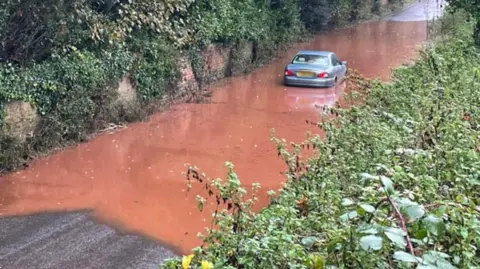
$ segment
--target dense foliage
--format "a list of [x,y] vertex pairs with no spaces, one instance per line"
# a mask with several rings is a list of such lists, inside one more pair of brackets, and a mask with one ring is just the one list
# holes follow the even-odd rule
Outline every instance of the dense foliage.
[[471,17],[476,23],[475,29],[474,32],[474,38],[477,45],[480,45],[480,1],[478,0],[446,0],[449,5],[449,6],[453,12],[457,11],[460,9],[466,11],[470,13]]
[[[272,192],[272,204],[257,215],[250,210],[255,197],[247,199],[246,190],[235,173],[232,164],[227,164],[229,171],[226,180],[212,180],[202,177],[194,168],[188,171],[188,178],[205,186],[209,193],[206,197],[198,197],[200,209],[210,198],[218,205],[213,226],[203,237],[205,245],[195,249],[193,254],[164,263],[163,268],[388,268],[480,268],[480,106],[480,56],[474,46],[471,36],[473,25],[463,23],[459,26],[447,25],[446,29],[453,29],[454,37],[424,51],[416,64],[396,70],[392,83],[385,84],[352,77],[351,85],[357,91],[350,96],[364,96],[366,102],[348,109],[336,108],[325,110],[330,116],[317,124],[325,136],[312,135],[306,142],[295,144],[290,151],[286,141],[272,137],[288,167],[288,182],[277,196]],[[303,162],[299,156],[305,150],[316,153],[313,157]]]
[[[0,2],[0,59],[18,62],[47,59],[55,50],[61,50],[68,46],[74,46],[80,49],[87,48],[91,50],[108,49],[109,45],[124,42],[139,32],[150,32],[162,35],[179,46],[216,41],[229,41],[239,39],[255,40],[273,36],[272,31],[280,35],[280,39],[288,38],[285,34],[296,35],[303,26],[301,18],[308,28],[319,29],[322,25],[336,26],[357,20],[371,17],[372,12],[379,13],[380,9],[379,1],[375,0],[364,1],[354,0],[344,0],[340,1],[324,0],[307,1],[301,0],[158,0],[151,1],[141,0],[74,0],[70,1],[56,0],[7,0]],[[400,0],[391,0],[390,7],[402,2]]]

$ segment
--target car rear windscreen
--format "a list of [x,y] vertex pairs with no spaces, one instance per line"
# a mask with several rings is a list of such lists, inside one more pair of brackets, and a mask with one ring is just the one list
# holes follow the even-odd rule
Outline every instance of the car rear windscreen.
[[296,55],[292,62],[294,64],[308,64],[325,65],[329,65],[329,61],[328,56],[318,55]]

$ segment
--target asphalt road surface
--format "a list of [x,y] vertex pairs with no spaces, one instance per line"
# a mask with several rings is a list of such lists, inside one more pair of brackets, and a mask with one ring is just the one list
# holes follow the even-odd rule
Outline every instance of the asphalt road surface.
[[108,226],[96,223],[89,218],[88,213],[81,212],[77,213],[68,213],[42,214],[24,217],[14,217],[0,218],[0,269],[76,269],[80,268],[99,269],[148,269],[152,268],[158,269],[160,264],[167,258],[175,256],[172,252],[153,241],[138,236],[120,234]]
[[410,21],[420,21],[431,20],[436,19],[442,16],[445,5],[445,0],[423,0],[421,1],[415,0],[412,4],[408,6],[401,11],[387,18],[387,20],[403,22]]
[[[86,212],[81,212],[79,213],[67,213],[43,214],[20,217],[8,217],[0,218],[0,269],[85,269],[89,268],[102,269],[144,269],[157,268],[166,258],[175,256],[172,252],[157,242],[135,235],[120,234],[112,228],[93,221]],[[442,14],[441,0],[425,0],[420,2],[413,3],[402,11],[387,18],[392,21],[415,21],[430,20]]]

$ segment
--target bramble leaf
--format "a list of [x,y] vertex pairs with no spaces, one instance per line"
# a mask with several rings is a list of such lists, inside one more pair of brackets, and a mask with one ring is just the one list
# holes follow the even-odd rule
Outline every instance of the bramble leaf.
[[382,247],[383,240],[381,237],[374,235],[369,235],[365,236],[360,239],[360,245],[363,250],[367,250],[367,251],[371,249],[374,250],[380,250]]

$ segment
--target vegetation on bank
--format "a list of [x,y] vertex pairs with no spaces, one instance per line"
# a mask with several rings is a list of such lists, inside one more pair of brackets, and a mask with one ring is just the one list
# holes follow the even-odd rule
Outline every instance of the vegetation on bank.
[[473,35],[475,42],[477,46],[480,46],[480,3],[476,0],[446,0],[446,1],[454,11],[463,10],[461,11],[466,11],[470,14],[470,18],[468,19],[472,19],[475,24],[475,29],[474,27]]
[[[318,125],[325,138],[313,134],[304,143],[288,145],[286,141],[272,137],[288,167],[288,181],[279,194],[270,193],[272,197],[271,205],[256,215],[250,209],[256,198],[247,198],[247,190],[242,186],[231,164],[227,163],[229,170],[226,180],[213,180],[202,177],[195,169],[188,170],[188,178],[206,188],[209,195],[198,198],[200,210],[209,200],[217,204],[213,226],[202,236],[204,244],[182,259],[172,259],[161,266],[166,269],[185,268],[306,268],[310,269],[325,268],[480,268],[480,90],[480,56],[472,38],[474,23],[465,22],[465,16],[457,14],[443,19],[440,31],[448,31],[449,37],[422,52],[421,57],[413,66],[400,68],[394,72],[393,81],[387,84],[351,77],[350,85],[357,91],[349,97],[362,96],[362,104],[349,109],[333,108]],[[303,162],[300,153],[315,150],[315,156]],[[254,185],[253,194],[260,187]]]
[[[269,61],[284,45],[303,37],[307,29],[316,30],[339,26],[382,13],[377,0],[366,1],[350,0],[335,1],[327,0],[316,1],[284,0],[154,0],[150,1],[112,0],[81,0],[63,1],[41,0],[6,0],[0,2],[0,127],[2,122],[3,107],[8,103],[16,100],[30,102],[42,117],[36,132],[24,143],[19,143],[15,137],[10,137],[0,128],[0,172],[23,165],[35,152],[43,152],[53,147],[71,142],[84,141],[89,135],[111,123],[118,123],[140,119],[145,115],[145,106],[175,95],[180,76],[179,59],[183,52],[188,55],[196,73],[196,78],[202,80],[203,62],[199,53],[211,43],[220,43],[234,47],[242,41],[254,42],[253,66]],[[119,80],[127,74],[131,77],[137,91],[139,103],[127,108],[111,107]],[[390,0],[388,7],[393,8],[401,5],[401,0]],[[330,14],[319,23],[317,15],[326,11]],[[232,60],[240,57],[232,54]]]

